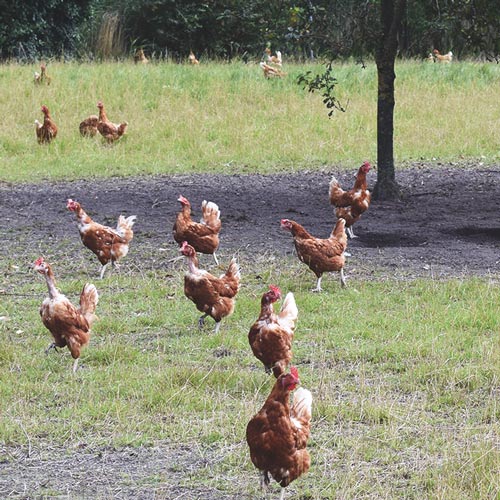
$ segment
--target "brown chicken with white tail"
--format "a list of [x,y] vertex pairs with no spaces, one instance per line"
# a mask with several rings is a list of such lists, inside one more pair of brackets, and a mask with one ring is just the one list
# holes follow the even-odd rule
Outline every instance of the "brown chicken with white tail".
[[44,325],[52,334],[54,341],[47,349],[46,353],[52,348],[56,349],[67,346],[74,360],[73,367],[73,373],[77,370],[81,349],[89,343],[91,327],[95,319],[94,313],[99,299],[95,285],[86,283],[80,295],[80,303],[78,309],[56,287],[54,275],[50,264],[41,257],[34,262],[34,269],[45,277],[48,288],[49,297],[44,300],[40,308],[40,314]]
[[435,59],[436,62],[441,63],[451,63],[453,59],[453,54],[450,50],[447,54],[441,54],[438,49],[434,49],[433,51],[433,55]]
[[297,222],[286,219],[281,219],[281,228],[291,232],[298,258],[307,265],[315,274],[317,278],[317,285],[313,292],[322,292],[321,283],[323,273],[328,272],[340,272],[341,282],[342,286],[346,285],[343,269],[345,262],[345,257],[344,253],[347,247],[347,236],[345,230],[345,219],[338,219],[336,224],[329,238],[325,239],[320,239],[313,236],[309,233]]
[[47,144],[57,137],[58,129],[55,123],[52,119],[48,108],[46,105],[42,105],[41,110],[44,115],[43,123],[41,123],[37,120],[35,120],[35,128],[37,139],[39,144]]
[[97,126],[98,131],[108,143],[112,143],[118,140],[124,135],[128,125],[126,121],[119,124],[114,123],[109,120],[105,111],[103,103],[100,100],[97,105],[99,112],[99,118]]
[[273,304],[281,298],[281,290],[272,284],[268,291],[263,294],[261,301],[261,311],[258,318],[249,331],[248,340],[254,356],[262,362],[267,373],[272,372],[276,378],[286,371],[292,357],[292,351],[291,347],[298,315],[298,311],[293,293],[289,292],[286,296],[281,307],[279,314],[274,313]]
[[48,74],[46,70],[46,64],[42,63],[40,67],[40,73],[36,72],[34,74],[34,83],[37,84],[45,84],[50,85],[52,79]]
[[176,218],[173,228],[173,238],[179,245],[186,241],[199,253],[208,254],[212,254],[216,263],[218,264],[216,252],[219,246],[219,234],[221,229],[220,210],[216,203],[204,200],[201,207],[202,215],[200,222],[193,221],[191,217],[191,205],[188,199],[181,195],[178,200],[181,204],[181,209]]
[[276,68],[264,62],[260,62],[260,66],[263,71],[264,77],[267,79],[275,77],[277,78],[281,78],[287,75],[286,74],[278,68]]
[[337,179],[332,177],[329,187],[329,195],[330,203],[335,207],[335,211],[337,218],[343,218],[346,222],[346,228],[348,235],[352,238],[356,237],[353,232],[352,226],[369,207],[371,200],[371,194],[367,186],[367,175],[371,168],[370,162],[365,161],[360,167],[357,173],[354,185],[351,190],[345,191],[341,188]]
[[192,50],[191,50],[189,55],[188,58],[188,62],[192,65],[198,65],[200,64],[198,59],[196,57]]
[[240,274],[239,267],[234,256],[225,273],[219,277],[214,276],[207,271],[199,268],[199,264],[195,249],[185,241],[182,245],[180,251],[186,258],[188,265],[188,270],[185,275],[184,280],[184,292],[187,298],[192,301],[200,312],[204,313],[200,318],[198,324],[200,329],[203,327],[205,318],[208,316],[212,317],[216,322],[215,333],[218,333],[222,319],[232,314],[235,306],[235,298],[239,290],[240,284]]
[[133,237],[133,226],[137,217],[134,215],[126,217],[120,214],[116,229],[94,222],[92,219],[84,210],[79,203],[71,199],[67,199],[67,209],[75,213],[78,221],[78,227],[81,239],[84,245],[92,251],[98,258],[102,266],[99,278],[103,278],[107,264],[111,262],[114,267],[118,266],[117,262],[122,258],[126,256],[129,250],[129,245]]
[[290,407],[290,394],[300,382],[297,369],[293,366],[288,373],[283,373],[278,377],[270,394],[260,411],[249,421],[246,431],[246,438],[250,451],[250,457],[252,462],[261,474],[261,488],[267,488],[270,482],[270,475],[282,487],[280,500],[284,500],[285,488],[293,481],[309,470],[311,461],[306,447],[310,434],[310,423],[312,415],[312,394],[306,389],[300,388],[295,391],[292,403]]

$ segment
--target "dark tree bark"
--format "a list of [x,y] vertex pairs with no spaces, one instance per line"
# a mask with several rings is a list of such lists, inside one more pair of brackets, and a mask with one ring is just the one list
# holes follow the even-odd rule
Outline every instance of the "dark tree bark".
[[373,192],[374,199],[384,200],[399,199],[401,195],[401,190],[395,179],[395,171],[393,149],[394,121],[394,108],[395,104],[394,91],[394,82],[396,77],[394,69],[398,46],[398,36],[406,6],[406,0],[381,0],[381,23],[382,33],[376,53],[376,61],[378,77],[377,126],[377,166],[378,170],[377,179]]

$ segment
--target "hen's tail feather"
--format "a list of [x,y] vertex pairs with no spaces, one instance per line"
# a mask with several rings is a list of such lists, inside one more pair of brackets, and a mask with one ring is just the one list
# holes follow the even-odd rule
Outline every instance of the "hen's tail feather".
[[233,257],[230,263],[226,272],[226,276],[235,278],[239,279],[240,277],[240,269],[239,265],[238,265],[235,257]]
[[205,224],[210,227],[218,226],[220,219],[220,211],[218,206],[216,203],[203,200],[202,205],[202,218],[200,222]]
[[341,188],[339,183],[336,177],[332,176],[332,178],[329,184],[329,196],[330,202],[332,205],[336,205],[336,204],[342,196],[344,194],[344,190]]
[[126,122],[122,122],[124,123],[119,124],[118,129],[118,136],[121,136],[125,134],[126,129],[128,125],[128,123]]
[[298,317],[298,310],[294,296],[292,292],[288,292],[283,302],[279,315],[279,323],[292,333],[295,329],[295,323]]
[[312,416],[312,395],[310,391],[304,388],[300,387],[295,392],[293,396],[293,400],[292,404],[291,411],[292,416],[299,420],[309,422]]
[[87,283],[84,286],[80,296],[80,309],[81,313],[91,325],[95,319],[94,313],[99,299],[99,296],[96,287],[92,284]]
[[128,243],[133,237],[133,233],[132,228],[135,223],[137,216],[133,215],[126,218],[121,214],[118,219],[117,227],[117,231]]

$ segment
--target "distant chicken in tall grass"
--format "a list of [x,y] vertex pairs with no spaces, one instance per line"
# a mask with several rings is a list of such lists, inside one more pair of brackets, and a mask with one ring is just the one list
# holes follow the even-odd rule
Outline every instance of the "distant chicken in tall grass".
[[453,54],[450,50],[447,54],[442,55],[439,51],[439,50],[434,48],[433,53],[435,60],[439,63],[451,63],[453,59]]
[[58,132],[58,128],[55,123],[52,119],[48,108],[46,105],[42,105],[41,110],[44,115],[43,123],[41,123],[37,120],[35,120],[35,130],[37,138],[39,144],[49,144],[52,140],[56,138]]
[[97,105],[99,112],[99,118],[97,126],[98,131],[109,144],[114,142],[121,138],[125,134],[128,124],[126,121],[119,124],[114,123],[109,120],[105,111],[103,101],[99,101]]
[[192,65],[198,65],[200,64],[198,59],[196,57],[192,50],[191,50],[189,55],[188,58],[188,62]]
[[96,115],[91,115],[85,119],[80,123],[79,128],[80,134],[85,137],[94,137],[98,131],[97,126],[100,118]]
[[38,85],[43,84],[50,85],[52,79],[48,74],[46,70],[46,64],[42,63],[40,67],[40,73],[36,72],[34,74],[34,83]]

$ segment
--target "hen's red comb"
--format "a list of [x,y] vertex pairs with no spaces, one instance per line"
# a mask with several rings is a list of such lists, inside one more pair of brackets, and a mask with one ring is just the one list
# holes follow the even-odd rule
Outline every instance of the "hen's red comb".
[[280,288],[274,285],[270,285],[269,287],[270,291],[274,292],[277,295],[281,296],[281,292]]
[[35,261],[34,265],[37,266],[42,265],[40,264],[44,263],[44,259],[43,257],[40,257]]
[[299,379],[299,375],[298,370],[295,366],[292,366],[290,369],[290,373],[297,379]]

